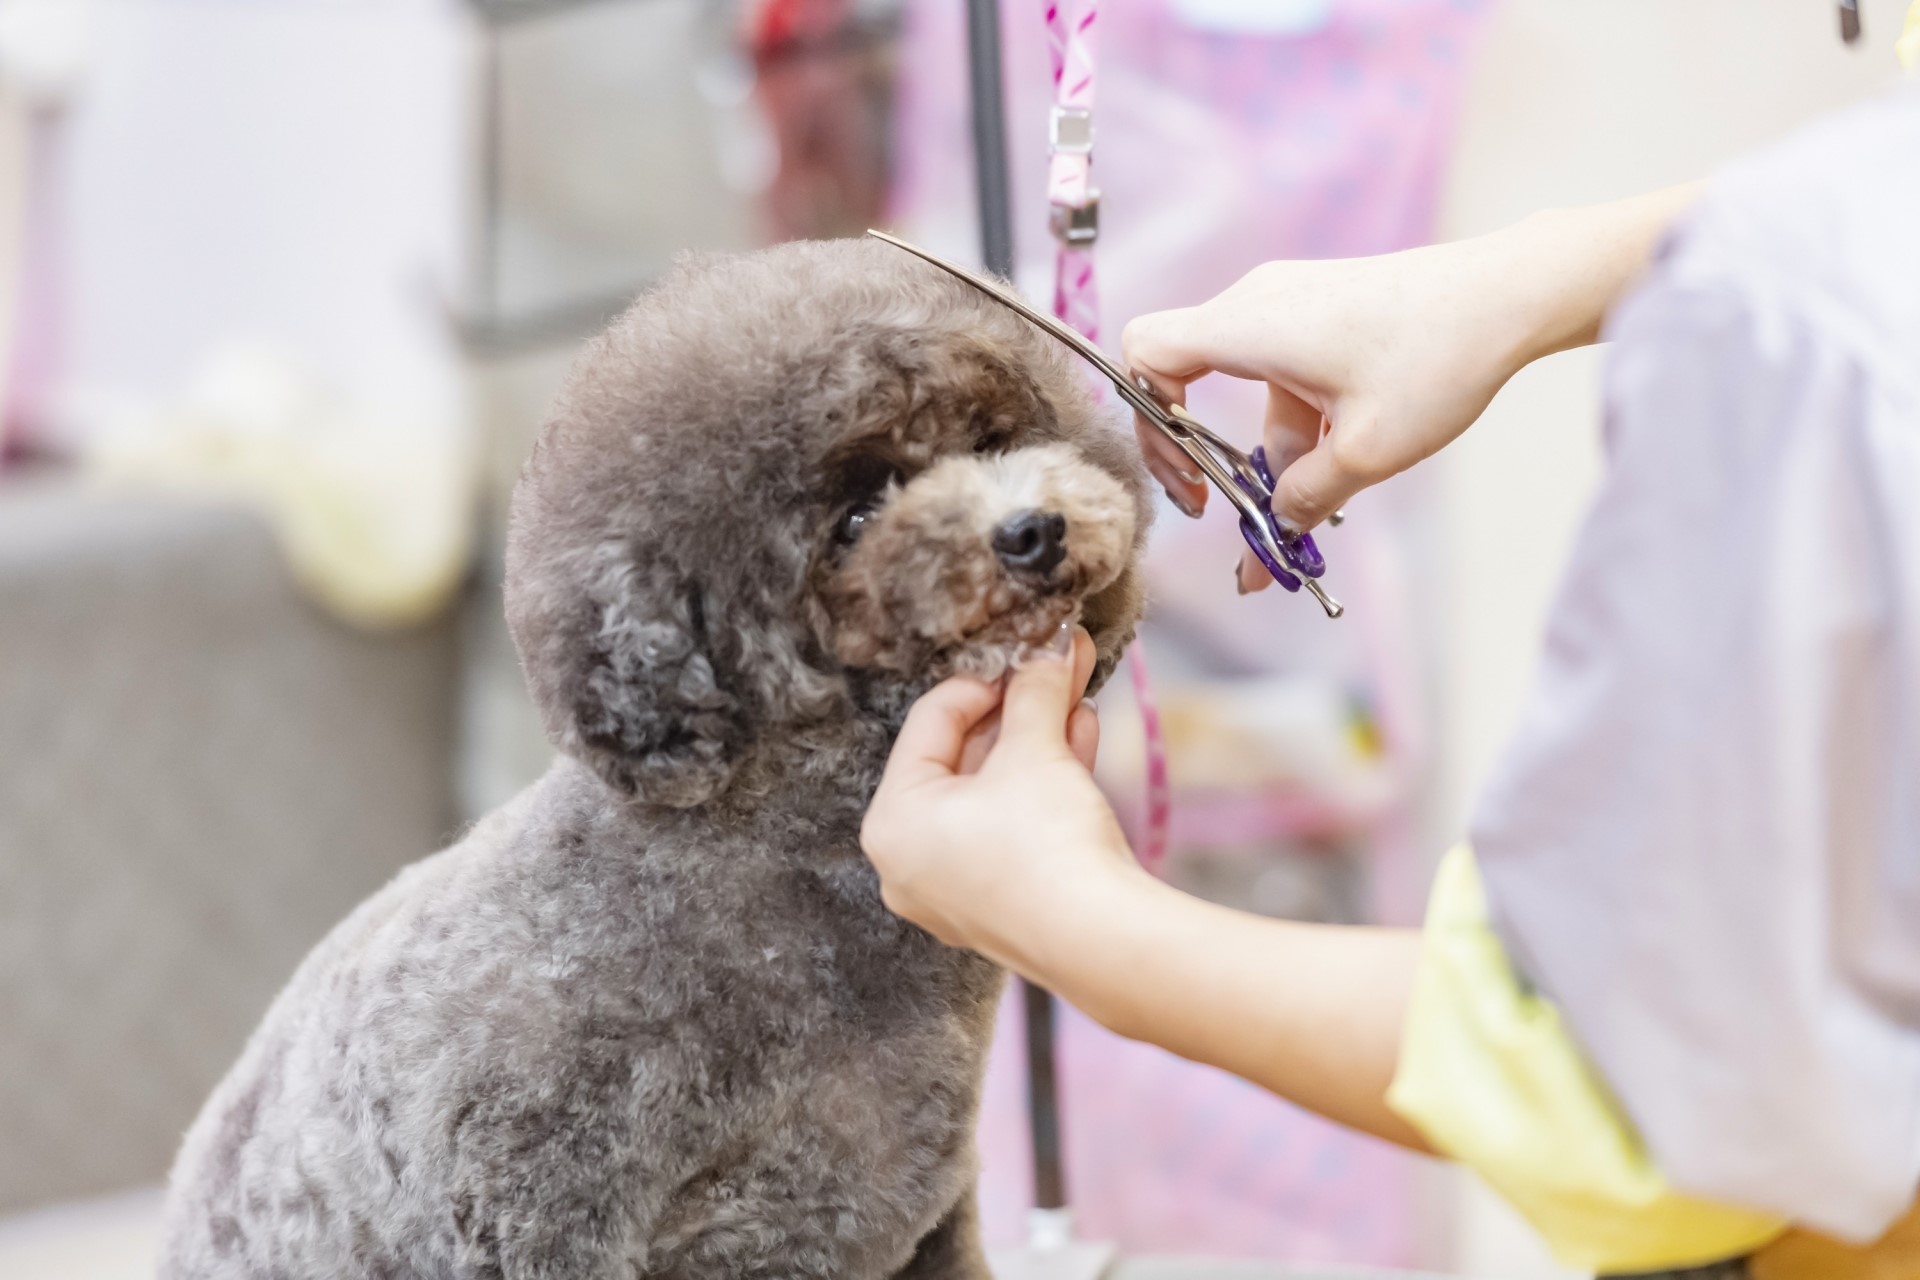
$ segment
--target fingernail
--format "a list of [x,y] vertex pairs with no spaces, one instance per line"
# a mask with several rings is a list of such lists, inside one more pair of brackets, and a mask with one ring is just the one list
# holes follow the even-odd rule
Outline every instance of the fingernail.
[[1205,477],[1203,473],[1196,468],[1185,468],[1175,467],[1176,473],[1189,484],[1200,485],[1204,483]]
[[1074,644],[1073,630],[1070,623],[1064,621],[1049,642],[1046,652],[1055,659],[1064,661],[1071,658]]
[[1172,489],[1167,489],[1167,495],[1171,503],[1184,515],[1190,519],[1196,519],[1200,517],[1201,511],[1189,501],[1183,494]]
[[1241,562],[1236,559],[1233,569],[1233,578],[1236,594],[1242,596],[1248,594],[1248,589],[1244,583]]
[[1097,710],[1093,699],[1089,697],[1082,697],[1078,704],[1078,709],[1091,713],[1097,714]]

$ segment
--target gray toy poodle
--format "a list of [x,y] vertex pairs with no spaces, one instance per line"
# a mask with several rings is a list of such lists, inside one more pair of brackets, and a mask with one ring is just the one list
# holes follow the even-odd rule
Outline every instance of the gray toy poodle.
[[985,1277],[973,1206],[973,1126],[1001,971],[889,915],[856,838],[861,817],[908,704],[941,676],[964,670],[991,677],[1074,618],[1094,634],[1103,679],[1131,636],[1143,599],[1136,563],[1151,511],[1138,457],[1052,338],[937,270],[879,242],[843,240],[690,261],[623,315],[581,357],[516,488],[507,556],[506,611],[531,690],[559,755],[549,773],[446,850],[407,869],[338,926],[303,963],[187,1136],[171,1179],[162,1278],[512,1278]]

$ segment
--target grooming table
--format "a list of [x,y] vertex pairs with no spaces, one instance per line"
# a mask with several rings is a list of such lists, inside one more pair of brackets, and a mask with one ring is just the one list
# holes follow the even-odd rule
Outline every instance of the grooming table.
[[210,505],[90,497],[68,482],[7,476],[0,484],[0,1211],[159,1180],[193,1114],[305,951],[363,896],[450,836],[458,653],[450,623],[379,639],[336,624],[295,592],[266,528],[247,513]]
[[1118,1264],[1106,1280],[1446,1280],[1440,1276],[1358,1269],[1301,1269],[1278,1267],[1267,1264],[1220,1261],[1165,1259],[1142,1259]]
[[[1120,1261],[1099,1275],[1099,1280],[1447,1280],[1441,1276],[1412,1272],[1333,1268],[1291,1268],[1270,1263],[1204,1259],[1143,1258]],[[995,1274],[1005,1280],[1014,1272],[1002,1268],[996,1259]],[[1037,1278],[1044,1273],[1036,1269],[1021,1269],[1017,1274]]]

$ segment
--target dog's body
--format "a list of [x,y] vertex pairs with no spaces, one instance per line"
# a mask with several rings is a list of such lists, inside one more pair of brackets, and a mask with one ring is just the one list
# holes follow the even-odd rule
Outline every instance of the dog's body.
[[857,796],[782,794],[757,821],[722,833],[688,812],[643,815],[606,805],[599,779],[569,760],[451,849],[410,869],[341,925],[302,968],[208,1112],[220,1120],[195,1132],[182,1164],[201,1171],[176,1213],[171,1262],[179,1276],[897,1276],[942,1215],[956,1212],[968,1187],[972,1104],[998,973],[978,957],[942,947],[882,909],[856,849]]
[[562,756],[548,775],[450,849],[409,869],[351,916],[306,960],[188,1136],[173,1178],[162,1277],[187,1277],[984,1278],[972,1207],[972,1127],[1000,973],[888,914],[857,843],[860,819],[906,706],[934,680],[957,669],[989,675],[1076,616],[1095,633],[1103,677],[1130,636],[1141,602],[1134,560],[1148,520],[1140,469],[1051,342],[990,302],[884,246],[846,241],[695,264],[639,304],[584,357],[516,492],[506,604],[531,686]]

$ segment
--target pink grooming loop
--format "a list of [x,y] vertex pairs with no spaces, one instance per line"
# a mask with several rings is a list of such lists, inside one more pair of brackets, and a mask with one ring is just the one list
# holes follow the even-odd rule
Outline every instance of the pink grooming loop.
[[1145,815],[1137,857],[1150,870],[1156,870],[1167,852],[1171,815],[1170,784],[1165,739],[1152,690],[1142,646],[1137,640],[1128,650],[1128,665],[1136,702],[1141,717],[1145,748],[1146,798]]
[[[1093,252],[1098,226],[1098,191],[1091,185],[1092,119],[1096,67],[1092,38],[1099,17],[1099,0],[1047,0],[1046,15],[1054,90],[1047,191],[1057,241],[1054,314],[1093,341],[1098,341],[1098,297]],[[1146,800],[1136,854],[1147,868],[1156,869],[1167,852],[1171,810],[1169,773],[1165,740],[1141,644],[1137,642],[1128,651],[1128,669],[1142,724],[1145,744]]]

